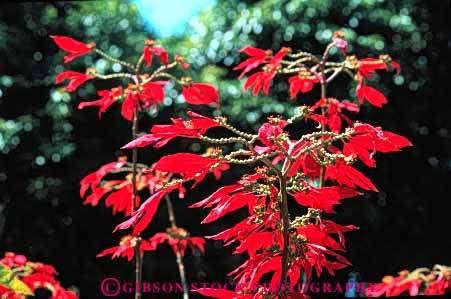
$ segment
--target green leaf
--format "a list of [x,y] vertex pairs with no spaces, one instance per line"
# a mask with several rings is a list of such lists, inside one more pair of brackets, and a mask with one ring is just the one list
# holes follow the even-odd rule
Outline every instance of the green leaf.
[[33,293],[26,284],[21,281],[14,273],[12,270],[4,265],[0,264],[0,285],[1,285],[15,292],[27,295],[33,295]]

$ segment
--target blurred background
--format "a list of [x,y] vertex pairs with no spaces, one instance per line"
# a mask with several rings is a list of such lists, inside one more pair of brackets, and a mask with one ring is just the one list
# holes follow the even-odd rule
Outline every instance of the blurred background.
[[[195,80],[211,83],[220,89],[221,107],[219,111],[206,107],[188,107],[174,90],[169,92],[158,114],[141,114],[141,131],[148,131],[152,124],[168,122],[170,116],[189,109],[208,115],[227,114],[232,122],[243,129],[253,131],[271,114],[292,115],[295,103],[287,98],[287,81],[276,81],[269,96],[252,97],[242,92],[242,82],[236,80],[237,74],[231,70],[240,60],[237,50],[248,44],[261,48],[277,50],[283,45],[320,54],[335,30],[344,30],[350,45],[348,51],[361,57],[387,53],[400,63],[403,69],[401,76],[377,75],[371,84],[383,91],[389,100],[383,110],[365,105],[359,117],[363,120],[408,137],[415,146],[402,152],[380,156],[377,169],[363,169],[380,190],[380,194],[366,193],[360,198],[347,201],[333,218],[340,223],[361,226],[359,231],[347,233],[348,257],[354,265],[339,272],[335,278],[324,276],[323,280],[345,282],[351,272],[358,273],[360,281],[377,282],[384,275],[423,266],[429,267],[436,263],[451,264],[451,227],[449,223],[451,164],[451,108],[447,91],[450,41],[448,21],[444,18],[449,8],[448,1],[366,0],[335,1],[277,0],[247,1],[183,0],[141,1],[103,1],[36,3],[9,3],[0,5],[0,175],[0,252],[13,251],[57,267],[64,286],[74,286],[79,289],[82,298],[100,298],[99,285],[102,278],[114,276],[130,281],[133,266],[122,260],[96,259],[96,254],[119,243],[120,234],[111,234],[112,229],[123,220],[102,205],[95,208],[83,206],[79,195],[79,181],[88,173],[126,153],[117,149],[130,140],[130,123],[121,118],[118,105],[114,106],[99,121],[96,109],[76,110],[78,102],[97,98],[95,92],[102,84],[87,83],[74,94],[68,94],[53,83],[56,74],[68,68],[83,72],[87,64],[102,71],[121,72],[120,66],[89,55],[77,59],[68,66],[62,66],[64,53],[55,46],[48,35],[66,35],[82,41],[95,41],[102,50],[115,57],[135,62],[141,53],[144,38],[156,39],[172,53],[184,54],[192,64],[191,73]],[[227,281],[226,275],[246,258],[232,255],[233,248],[223,248],[220,242],[208,241],[206,256],[187,254],[186,265],[189,281]],[[214,191],[214,179],[210,177],[183,200],[174,200],[178,223],[196,236],[215,234],[243,218],[245,211],[235,213],[213,224],[199,225],[206,213],[199,210],[186,211],[186,207]],[[177,267],[171,249],[165,246],[145,256],[144,279],[148,281],[178,281]],[[162,155],[182,149],[201,152],[204,148],[190,141],[176,139],[164,150],[147,149],[140,152],[140,161],[152,163]],[[330,87],[330,94],[343,99],[355,99],[352,86],[344,76]],[[163,204],[145,237],[168,227],[166,211]],[[225,186],[241,176],[240,170],[234,168],[218,183]],[[318,98],[320,92],[316,90],[301,100],[310,105]]]

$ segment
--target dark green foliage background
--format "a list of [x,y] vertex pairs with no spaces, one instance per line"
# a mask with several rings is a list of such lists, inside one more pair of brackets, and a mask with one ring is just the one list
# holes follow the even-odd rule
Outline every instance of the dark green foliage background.
[[[446,15],[450,14],[448,1],[401,1],[369,0],[337,1],[264,0],[260,1],[221,1],[192,20],[183,35],[159,40],[171,52],[186,55],[193,64],[192,77],[218,86],[221,94],[221,108],[218,112],[206,107],[189,107],[179,101],[177,93],[171,91],[158,115],[146,114],[140,118],[141,130],[146,132],[154,123],[167,123],[171,115],[190,109],[206,114],[226,114],[238,127],[253,131],[271,114],[290,116],[296,103],[287,98],[286,81],[275,81],[270,97],[245,95],[231,68],[241,60],[236,51],[247,44],[277,50],[283,45],[320,53],[336,29],[345,30],[352,51],[361,57],[382,52],[389,54],[403,65],[402,76],[394,78],[389,74],[375,78],[372,84],[383,91],[390,100],[383,110],[366,106],[362,108],[361,119],[408,137],[415,146],[404,151],[380,157],[377,169],[364,170],[381,190],[380,194],[366,193],[362,198],[350,200],[338,210],[337,222],[361,226],[361,230],[348,234],[348,256],[354,265],[338,274],[337,278],[324,277],[325,280],[345,281],[349,272],[358,271],[363,281],[377,281],[384,275],[405,269],[451,263],[451,249],[449,217],[451,158],[450,106],[447,94],[450,40]],[[82,298],[99,298],[99,284],[103,278],[113,276],[131,280],[132,266],[120,260],[96,259],[94,255],[118,242],[120,234],[111,235],[112,228],[123,219],[102,206],[91,208],[83,206],[78,194],[80,178],[123,153],[118,149],[130,139],[130,124],[120,117],[118,106],[113,107],[100,121],[95,110],[76,110],[78,102],[96,98],[94,90],[109,87],[103,83],[87,84],[71,95],[53,84],[55,75],[63,70],[62,54],[47,35],[66,35],[85,41],[95,41],[101,49],[116,57],[136,60],[141,51],[144,37],[153,38],[155,34],[145,26],[135,5],[128,2],[94,2],[16,3],[3,4],[0,8],[0,189],[0,251],[14,251],[58,267],[64,286],[74,285],[80,289]],[[206,256],[186,256],[189,281],[226,281],[226,274],[243,261],[244,256],[231,256],[232,248],[223,249],[220,243],[208,242]],[[209,178],[183,200],[175,199],[178,221],[195,235],[213,234],[237,222],[244,214],[236,213],[212,225],[198,225],[205,213],[197,210],[187,210],[186,206],[215,191],[213,179]],[[145,257],[144,279],[155,281],[177,281],[177,271],[171,251],[166,247]],[[177,140],[163,150],[146,149],[140,152],[140,161],[152,163],[164,154],[182,150],[200,151],[201,147],[184,140]],[[343,76],[330,87],[328,95],[353,100],[353,85]],[[85,65],[95,65],[100,71],[113,67],[104,61],[88,56],[71,62],[70,69],[82,71]],[[163,230],[167,225],[165,210],[162,205],[147,235]],[[235,168],[218,184],[224,185],[238,178],[243,171]],[[319,97],[316,91],[296,101],[310,104]]]

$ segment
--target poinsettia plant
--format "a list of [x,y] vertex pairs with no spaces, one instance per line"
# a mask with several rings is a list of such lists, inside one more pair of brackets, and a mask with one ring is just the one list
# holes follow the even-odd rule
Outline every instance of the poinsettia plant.
[[[113,213],[123,213],[128,219],[116,227],[115,231],[130,230],[120,241],[119,245],[107,249],[97,256],[110,255],[136,261],[136,283],[141,284],[142,255],[147,251],[152,251],[165,242],[172,247],[176,257],[181,279],[185,289],[184,298],[188,297],[183,257],[187,248],[204,251],[204,238],[190,236],[189,232],[177,225],[170,194],[177,190],[179,199],[209,176],[220,179],[222,172],[238,167],[254,169],[230,185],[219,187],[212,195],[188,207],[208,209],[208,213],[201,223],[208,224],[242,208],[247,208],[248,216],[228,229],[206,238],[224,241],[224,246],[236,244],[234,254],[247,254],[247,260],[229,274],[237,281],[235,290],[201,288],[194,291],[208,297],[229,299],[236,298],[308,298],[303,287],[300,293],[294,286],[320,276],[326,271],[331,275],[351,264],[345,255],[346,250],[344,233],[359,228],[351,224],[343,225],[328,219],[327,214],[337,213],[333,209],[347,199],[356,197],[367,191],[378,192],[377,186],[361,171],[363,167],[375,167],[379,154],[398,151],[413,144],[402,136],[356,119],[362,105],[366,103],[379,108],[388,103],[387,97],[371,85],[371,79],[376,71],[394,71],[394,75],[400,74],[400,66],[386,54],[373,58],[362,58],[347,54],[347,42],[342,32],[336,32],[321,56],[285,47],[276,52],[248,46],[239,51],[248,57],[233,69],[240,72],[238,79],[246,78],[242,88],[256,96],[261,92],[269,96],[272,81],[285,79],[288,83],[287,98],[300,103],[296,114],[290,117],[272,116],[254,133],[242,132],[225,116],[211,118],[188,110],[185,118],[173,118],[170,124],[154,125],[148,134],[138,134],[138,115],[140,111],[151,108],[155,110],[165,97],[165,86],[171,82],[182,87],[181,93],[187,103],[195,105],[219,105],[219,95],[214,87],[203,83],[193,83],[191,78],[170,72],[177,67],[186,70],[190,67],[181,56],[176,55],[171,63],[168,52],[151,40],[144,41],[142,54],[135,64],[114,58],[98,49],[93,42],[83,43],[68,37],[52,36],[58,46],[70,54],[65,57],[65,64],[82,55],[95,54],[123,66],[128,71],[120,73],[102,74],[89,67],[85,72],[65,71],[57,76],[56,83],[68,82],[65,91],[72,92],[88,80],[123,80],[111,89],[98,91],[99,100],[79,103],[80,110],[92,105],[99,107],[99,118],[114,102],[120,102],[122,116],[132,123],[132,140],[122,147],[132,151],[130,162],[124,157],[102,166],[81,181],[80,195],[85,198],[85,204],[96,206],[103,200]],[[180,136],[205,142],[209,146],[203,155],[181,152],[164,156],[154,163],[144,164],[137,161],[137,148],[149,146],[161,148]],[[403,278],[375,286],[367,293],[380,294],[407,289],[403,282],[408,282],[410,292],[421,283],[416,282],[424,271],[401,274]],[[149,239],[143,239],[140,234],[149,227],[163,199],[165,199],[171,226],[165,231],[157,233]],[[355,85],[356,99],[341,100],[329,94],[340,87],[331,83],[342,74],[349,77]],[[443,268],[434,268],[433,273],[441,283],[427,282],[428,290],[444,289]],[[310,92],[316,88],[320,89],[320,97],[308,106],[302,95]],[[229,137],[216,138],[207,134],[213,128],[228,131]],[[339,49],[337,59],[330,59],[332,48]],[[145,201],[141,200],[140,193],[151,193]],[[142,298],[138,287],[134,298]],[[293,205],[303,212],[295,215]]]
[[6,252],[0,262],[0,298],[5,299],[25,299],[34,294],[35,291],[39,289],[47,289],[51,294],[50,299],[79,299],[78,295],[73,291],[63,288],[61,284],[56,277],[59,274],[53,266],[44,264],[39,262],[34,262],[30,261],[23,255],[19,255],[12,252]]
[[[114,58],[99,49],[94,42],[85,43],[66,36],[50,36],[62,50],[70,53],[64,57],[64,63],[68,63],[80,56],[91,54],[96,54],[109,61],[121,65],[126,71],[107,74],[100,73],[94,68],[88,68],[83,72],[68,70],[56,75],[56,83],[69,82],[63,89],[68,92],[75,92],[81,85],[90,80],[110,80],[114,82],[120,79],[120,83],[107,90],[99,90],[97,93],[100,99],[79,103],[78,108],[97,107],[99,118],[116,102],[121,103],[121,115],[128,121],[132,122],[132,137],[137,139],[138,129],[138,113],[149,108],[155,110],[165,97],[165,88],[168,84],[181,86],[181,93],[187,104],[200,105],[219,104],[219,95],[213,86],[203,83],[193,82],[190,76],[177,76],[180,70],[185,71],[191,67],[182,56],[175,54],[172,61],[167,50],[152,40],[144,40],[143,50],[138,60],[134,64]],[[140,206],[140,193],[146,191],[152,194],[159,194],[162,187],[173,182],[170,175],[138,162],[136,148],[132,154],[132,159],[129,163],[126,157],[121,157],[116,161],[105,164],[97,170],[83,178],[81,182],[80,196],[86,198],[84,204],[96,206],[104,199],[106,207],[112,207],[113,214],[122,213],[126,216],[135,215],[146,203]],[[130,261],[135,259],[136,275],[136,289],[135,298],[141,298],[142,260],[144,252],[154,250],[165,241],[174,249],[184,290],[184,297],[188,299],[188,287],[186,282],[183,258],[187,247],[204,251],[204,239],[199,237],[191,237],[187,231],[177,226],[175,215],[170,198],[166,196],[170,225],[166,233],[158,233],[148,240],[143,239],[137,234],[123,236],[118,245],[105,250],[97,255],[101,257],[111,254],[112,258],[123,257]],[[184,197],[184,188],[179,186],[179,196]],[[148,210],[148,214],[154,214],[156,210]],[[136,226],[135,231],[142,231],[141,227]],[[180,69],[174,72],[175,68]]]
[[384,295],[388,297],[394,296],[398,296],[402,294],[408,294],[409,296],[426,295],[442,295],[451,294],[451,267],[440,265],[434,265],[432,269],[426,268],[418,268],[412,271],[406,270],[400,271],[397,276],[388,275],[383,278],[381,283],[375,284],[365,290],[365,295],[369,297],[379,297]]
[[[247,207],[249,215],[237,224],[209,238],[224,241],[226,246],[237,242],[235,254],[247,253],[249,259],[229,274],[238,282],[235,290],[201,289],[195,290],[205,296],[219,298],[307,298],[305,294],[294,291],[294,286],[300,282],[302,272],[309,281],[315,272],[318,277],[326,270],[331,274],[350,265],[345,255],[345,232],[359,228],[353,225],[341,225],[327,218],[326,214],[335,213],[334,206],[341,204],[343,200],[361,195],[361,191],[378,191],[375,185],[360,170],[359,160],[368,167],[375,167],[376,154],[397,151],[412,144],[406,138],[373,125],[351,120],[350,115],[358,113],[360,105],[366,100],[373,106],[380,107],[388,102],[386,97],[379,91],[369,85],[368,81],[377,70],[394,70],[399,74],[400,66],[387,55],[382,55],[377,58],[358,58],[354,55],[346,55],[347,45],[343,33],[337,32],[321,56],[284,47],[277,52],[247,46],[240,51],[249,57],[233,69],[241,71],[240,78],[253,71],[243,85],[245,91],[250,89],[255,97],[262,89],[265,94],[269,94],[271,82],[280,77],[289,82],[289,98],[302,102],[302,95],[319,85],[322,96],[312,106],[300,105],[296,115],[286,119],[281,116],[273,116],[263,123],[256,134],[243,132],[234,127],[226,117],[211,118],[191,112],[187,113],[187,120],[175,119],[171,125],[153,125],[150,133],[139,136],[122,148],[131,149],[147,146],[162,147],[176,137],[196,139],[217,147],[203,155],[183,152],[165,156],[153,165],[152,170],[168,173],[177,178],[166,184],[143,203],[139,209],[126,221],[117,226],[116,230],[133,228],[132,235],[138,235],[149,226],[162,198],[185,184],[191,184],[192,189],[210,173],[226,170],[232,165],[253,166],[255,170],[245,175],[234,184],[221,187],[207,198],[189,207],[210,210],[202,223],[211,223],[236,210]],[[342,73],[349,75],[356,85],[357,101],[343,101],[329,96],[326,91],[335,78]],[[212,128],[222,128],[230,133],[230,137],[216,138],[205,135]],[[333,46],[341,50],[343,59],[332,62],[329,58]],[[305,210],[304,214],[296,215],[289,211],[289,206],[296,203]],[[312,131],[298,138],[290,137],[313,127]],[[270,284],[260,284],[268,278]]]

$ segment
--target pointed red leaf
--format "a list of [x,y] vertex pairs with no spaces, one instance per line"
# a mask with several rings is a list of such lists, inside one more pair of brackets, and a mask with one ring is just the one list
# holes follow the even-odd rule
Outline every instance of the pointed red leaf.
[[387,100],[385,96],[379,91],[371,87],[359,84],[356,90],[357,95],[360,102],[363,103],[364,99],[367,99],[369,103],[373,105],[374,106],[381,108],[383,104],[387,104]]

